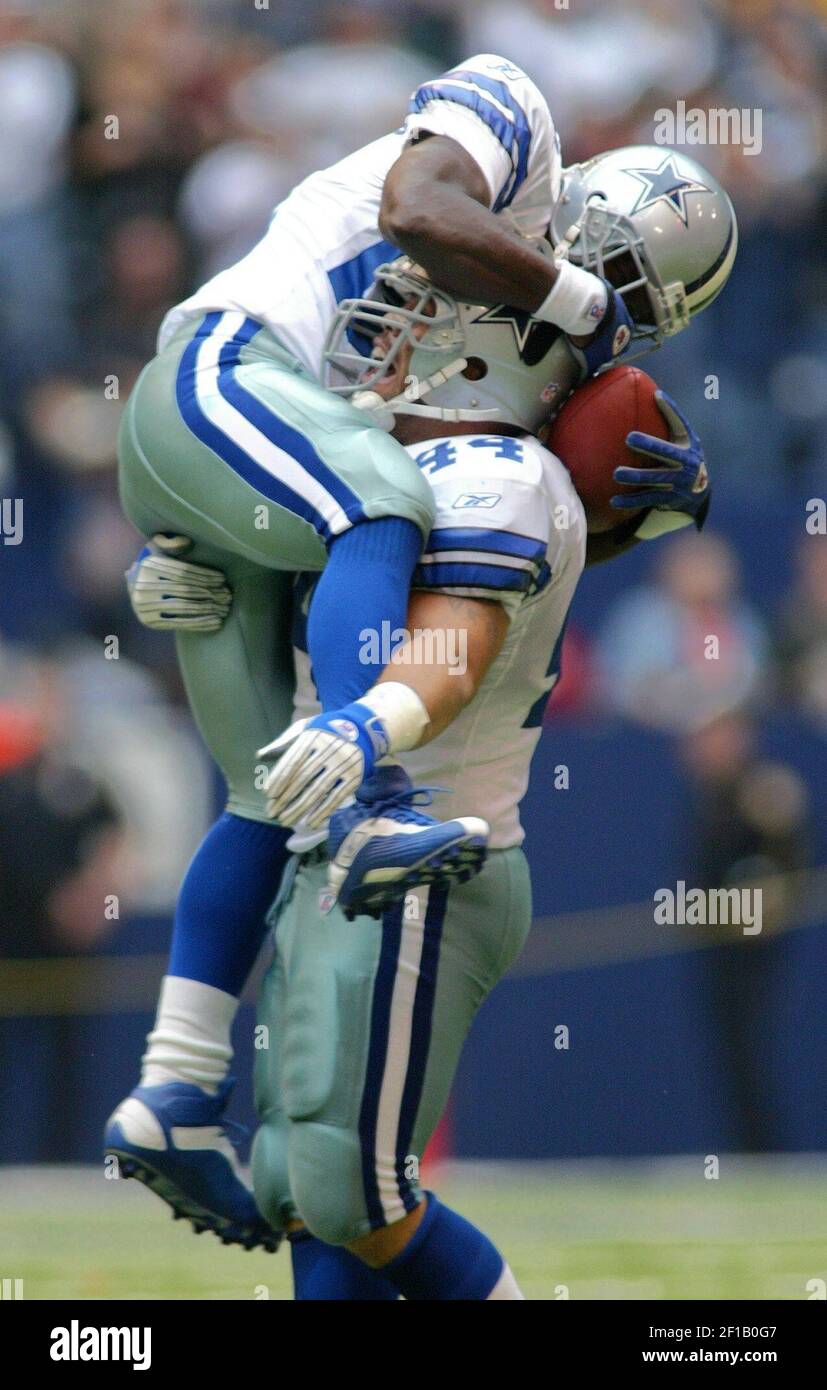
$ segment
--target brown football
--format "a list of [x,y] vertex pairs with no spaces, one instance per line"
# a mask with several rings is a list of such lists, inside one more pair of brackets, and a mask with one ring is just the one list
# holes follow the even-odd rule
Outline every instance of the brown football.
[[568,469],[585,508],[590,527],[593,531],[606,531],[638,514],[641,509],[618,510],[609,503],[612,496],[636,491],[633,487],[615,482],[613,472],[618,466],[657,467],[656,462],[628,449],[625,436],[634,429],[668,440],[669,430],[655,399],[656,383],[644,372],[635,366],[617,366],[590,380],[576,390],[563,406],[550,428],[546,441],[547,447],[558,456]]

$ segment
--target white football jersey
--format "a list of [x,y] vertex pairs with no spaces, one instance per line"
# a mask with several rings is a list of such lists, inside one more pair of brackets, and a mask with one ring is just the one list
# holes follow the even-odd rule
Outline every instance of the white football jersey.
[[329,168],[307,177],[276,209],[267,233],[246,257],[220,273],[166,315],[159,332],[159,350],[186,321],[216,310],[237,310],[263,324],[315,377],[322,378],[322,347],[336,307],[340,300],[365,295],[372,285],[376,268],[401,253],[380,235],[378,220],[385,177],[407,144],[425,132],[450,136],[474,158],[487,180],[491,208],[524,236],[538,240],[546,233],[561,179],[560,147],[544,97],[523,71],[496,55],[478,55],[414,90],[405,125]]
[[[399,758],[415,784],[447,787],[449,794],[436,796],[433,812],[442,820],[461,814],[484,816],[491,826],[491,848],[506,848],[523,842],[518,808],[528,786],[529,764],[541,732],[544,707],[559,676],[562,640],[570,604],[585,564],[586,522],[583,507],[563,463],[531,437],[516,439],[482,435],[453,437],[407,447],[428,478],[436,500],[436,520],[414,579],[414,587],[502,602],[511,616],[506,642],[470,704],[439,737]],[[297,583],[294,646],[297,676],[296,719],[319,712],[304,637],[306,612],[315,576],[306,576]],[[370,656],[387,663],[394,638],[387,632]],[[439,656],[460,665],[464,658],[459,639]],[[423,657],[433,650],[433,636],[421,634]]]

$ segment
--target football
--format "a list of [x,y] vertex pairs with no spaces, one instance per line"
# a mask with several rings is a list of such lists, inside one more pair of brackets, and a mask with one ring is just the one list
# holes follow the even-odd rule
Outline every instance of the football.
[[638,514],[641,509],[619,511],[611,506],[610,497],[635,490],[615,481],[612,473],[619,466],[646,467],[650,460],[628,448],[625,437],[635,429],[667,440],[670,432],[655,399],[656,383],[644,372],[635,366],[617,366],[590,380],[574,392],[551,425],[545,443],[567,467],[584,505],[591,531],[606,531]]

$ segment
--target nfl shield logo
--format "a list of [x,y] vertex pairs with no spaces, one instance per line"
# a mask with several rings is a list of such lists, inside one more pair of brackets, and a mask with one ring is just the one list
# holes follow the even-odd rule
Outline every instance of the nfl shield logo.
[[325,916],[329,914],[336,902],[336,895],[331,888],[324,888],[319,891],[318,898],[318,908],[321,914]]

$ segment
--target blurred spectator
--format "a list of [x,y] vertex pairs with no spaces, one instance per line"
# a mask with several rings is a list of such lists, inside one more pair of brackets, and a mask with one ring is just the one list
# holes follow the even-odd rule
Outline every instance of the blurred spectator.
[[757,747],[757,732],[744,711],[733,711],[687,737],[682,748],[690,779],[688,840],[691,848],[685,871],[687,883],[707,890],[734,887],[761,891],[761,932],[745,936],[740,925],[721,925],[691,930],[705,946],[715,945],[703,958],[702,982],[712,1033],[722,1051],[734,1148],[746,1153],[784,1148],[779,1112],[768,1079],[772,1074],[768,1029],[779,1011],[781,982],[778,957],[772,946],[772,938],[793,920],[811,850],[810,820],[807,790],[798,774],[786,764],[762,759]]
[[[60,669],[43,663],[16,671],[5,658],[0,677],[0,958],[32,961],[32,970],[45,960],[85,955],[99,949],[118,926],[118,901],[128,874],[123,821],[103,782],[73,756],[66,735],[68,708]],[[0,1130],[11,1138],[22,1126],[33,1136],[29,1157],[33,1160],[65,1161],[72,1158],[83,1122],[77,1114],[77,1098],[87,1062],[83,1019],[74,1015],[71,978],[63,973],[61,1011],[32,1025],[27,1019],[0,1017],[0,1073],[7,1081],[0,1089]],[[20,1095],[13,1089],[22,1042],[32,1045],[38,1057],[37,1086],[29,1101],[25,1125],[20,1125]],[[15,973],[7,973],[6,983],[13,996]]]
[[3,122],[0,131],[0,218],[35,209],[61,188],[66,170],[67,142],[74,114],[76,85],[71,63],[53,48],[30,42],[12,42],[0,50],[0,90],[3,106]]
[[122,819],[103,784],[72,756],[63,732],[68,717],[60,670],[42,664],[28,671],[24,695],[0,702],[0,726],[4,760],[0,766],[0,955],[34,957],[69,954],[91,949],[112,931],[113,922],[104,915],[106,895],[120,891],[119,857],[124,847]]
[[[68,162],[68,143],[75,112],[76,80],[71,63],[52,47],[15,39],[0,49],[0,108],[4,112],[0,130],[0,278],[5,289],[0,304],[0,373],[8,375],[12,389],[48,364],[64,360],[70,348],[71,261],[68,245],[68,210],[62,193]],[[48,338],[42,331],[32,334],[32,324],[49,325]]]
[[[523,0],[504,6],[491,0],[466,5],[464,47],[467,52],[500,52],[528,70],[548,97],[555,122],[564,142],[575,139],[578,122],[607,122],[630,110],[643,93],[657,91],[668,97],[678,97],[701,86],[713,72],[720,40],[704,6],[688,6],[680,0],[618,0],[609,8],[598,0],[582,0],[564,8],[552,0]],[[581,156],[563,143],[564,162],[568,163]]]
[[740,593],[739,565],[733,548],[719,536],[684,532],[670,539],[658,555],[654,582],[620,595],[599,633],[598,656],[604,697],[611,706],[635,722],[673,732],[696,730],[721,714],[761,695],[768,661],[768,643],[762,622]]
[[795,588],[784,605],[776,630],[776,652],[778,665],[780,693],[783,698],[827,728],[827,537],[820,535],[807,535],[801,540],[796,554],[797,576]]
[[[33,746],[49,766],[67,766],[99,792],[116,814],[121,840],[118,880],[108,891],[118,893],[123,911],[164,913],[171,909],[187,865],[211,821],[214,794],[213,773],[186,714],[170,706],[155,677],[121,650],[117,634],[102,635],[97,639],[76,634],[55,647],[47,661],[0,646],[5,694],[6,743],[14,750],[19,744],[29,753]],[[102,568],[87,601],[98,606],[97,620],[103,628],[107,601]],[[48,857],[39,861],[39,871],[56,882],[61,865]],[[116,552],[109,554],[111,583],[122,570]],[[19,776],[34,777],[37,769],[24,764]],[[80,568],[74,580],[81,588],[89,582]],[[99,559],[107,560],[103,545],[97,549]]]
[[299,176],[299,166],[278,155],[264,143],[251,140],[227,142],[207,152],[196,161],[184,180],[179,203],[179,212],[184,225],[199,249],[199,273],[205,280],[245,255],[265,231],[274,207],[289,193]]
[[[394,25],[394,7],[385,0],[361,0],[355,4],[323,6],[323,28],[318,41],[289,51],[250,73],[234,90],[233,111],[251,129],[271,133],[282,146],[292,147],[301,176],[331,163],[399,126],[407,111],[410,93],[432,73],[429,59],[408,49]],[[332,94],[343,97],[332,103]]]
[[106,660],[103,643],[78,635],[62,644],[57,653],[68,700],[73,755],[107,790],[118,807],[129,835],[132,875],[125,896],[129,909],[145,913],[170,911],[188,863],[211,822],[215,791],[212,771],[187,714],[170,707],[155,676],[117,648],[118,657]]
[[111,471],[115,455],[119,409],[104,396],[102,381],[93,386],[68,375],[59,374],[52,376],[42,376],[23,399],[26,428],[31,442],[45,459],[69,475],[80,477],[102,471]]
[[563,642],[559,679],[554,688],[544,714],[544,724],[562,717],[578,717],[589,713],[593,710],[596,683],[594,657],[586,633],[572,623],[567,623]]

